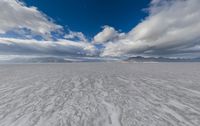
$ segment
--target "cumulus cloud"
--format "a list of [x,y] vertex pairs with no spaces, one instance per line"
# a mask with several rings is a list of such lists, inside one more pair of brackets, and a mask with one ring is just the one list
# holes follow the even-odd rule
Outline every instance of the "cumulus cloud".
[[142,54],[146,55],[150,54],[155,55],[173,55],[184,53],[188,53],[193,54],[189,50],[193,49],[194,50],[200,52],[199,48],[200,42],[200,7],[199,9],[200,1],[198,0],[152,0],[149,10],[149,16],[145,18],[145,20],[140,23],[134,28],[125,35],[127,36],[114,41],[110,41],[105,44],[105,48],[101,55],[104,56],[120,56],[138,54]]
[[59,32],[62,28],[62,26],[56,24],[44,14],[41,12],[35,7],[28,7],[24,5],[25,4],[17,0],[0,0],[0,34],[5,34],[10,31],[14,31],[14,29],[16,33],[22,29],[27,29],[25,30],[30,31],[32,35],[39,35],[47,39],[51,37],[51,32],[55,32],[55,31]]
[[78,41],[80,42],[69,41],[71,40],[60,39],[57,41],[39,41],[32,39],[27,39],[29,40],[23,39],[5,38],[0,38],[0,55],[45,55],[64,56],[94,56],[98,55],[98,51],[96,49],[92,44],[84,42]]
[[121,38],[124,34],[122,33],[120,33],[117,31],[112,27],[108,26],[104,26],[103,29],[104,30],[100,32],[96,35],[94,37],[93,43],[96,44],[100,44],[107,43],[109,41]]
[[[0,41],[0,55],[19,55],[23,56],[25,55],[29,56],[38,55],[64,56],[98,56],[98,51],[94,45],[90,44],[84,35],[80,32],[75,32],[69,31],[69,33],[64,36],[59,38],[66,38],[62,39],[57,38],[54,40],[51,38],[53,37],[52,32],[56,33],[62,31],[62,26],[55,24],[51,19],[41,12],[35,7],[28,7],[23,3],[17,0],[0,0],[0,36],[1,34]],[[8,31],[16,32],[23,37],[13,38],[5,37]],[[44,39],[40,40],[34,39],[35,34],[40,36]],[[77,38],[79,40],[70,40]],[[26,36],[30,36],[27,38],[22,36]]]

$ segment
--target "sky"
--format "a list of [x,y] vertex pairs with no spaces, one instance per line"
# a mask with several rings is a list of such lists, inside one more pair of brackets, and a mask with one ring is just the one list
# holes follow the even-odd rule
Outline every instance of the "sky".
[[0,0],[0,59],[16,56],[18,57],[29,56],[45,56],[96,57],[100,58],[111,57],[120,58],[124,57],[141,56],[161,57],[191,58],[200,57],[200,2],[199,0],[52,0],[47,2],[46,0]]
[[148,14],[141,10],[144,8],[147,8],[150,1],[151,0],[135,0],[137,1],[129,0],[52,0],[47,4],[46,0],[24,0],[28,7],[29,6],[35,6],[41,11],[48,15],[49,17],[53,18],[56,22],[57,23],[65,27],[65,30],[70,29],[74,31],[80,31],[85,35],[88,37],[92,38],[95,34],[101,31],[101,27],[105,25],[111,26],[121,30],[125,32],[127,32],[131,30],[131,28],[138,24],[138,23]]

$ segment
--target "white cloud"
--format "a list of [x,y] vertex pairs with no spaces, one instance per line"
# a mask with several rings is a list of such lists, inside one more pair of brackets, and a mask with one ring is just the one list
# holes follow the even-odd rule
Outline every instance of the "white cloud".
[[[126,37],[114,41],[110,41],[105,44],[105,48],[101,55],[104,56],[120,56],[136,54],[145,54],[164,55],[168,54],[172,55],[174,54],[185,53],[188,48],[192,48],[200,45],[200,7],[199,9],[200,1],[198,0],[153,0],[151,3],[151,7],[148,9],[150,14],[145,20],[140,23],[128,33],[127,32]],[[195,50],[199,52],[200,50]],[[191,53],[190,51],[186,53]]]
[[[21,36],[27,36],[26,30],[32,33],[28,34],[29,39],[15,38],[0,37],[0,55],[19,55],[23,56],[25,55],[30,56],[37,55],[68,56],[94,56],[98,55],[98,51],[94,45],[90,44],[84,35],[80,32],[73,32],[71,31],[63,37],[66,39],[59,39],[58,37],[56,41],[51,39],[51,32],[59,32],[62,30],[62,26],[58,25],[54,23],[44,14],[34,7],[27,7],[21,2],[17,0],[0,0],[0,34],[3,35],[8,33],[6,32],[13,31],[18,32],[18,34],[22,34]],[[43,37],[43,41],[33,39],[34,34]],[[77,40],[69,40],[69,39],[79,38]]]
[[51,37],[51,32],[54,31],[54,32],[57,31],[59,32],[62,28],[62,26],[56,24],[51,21],[46,15],[39,11],[38,10],[36,7],[28,7],[23,4],[25,3],[20,2],[17,0],[0,0],[0,34],[5,34],[6,32],[15,30],[16,32],[20,29],[27,29],[31,31],[31,34],[39,35],[47,39],[50,37]]
[[[28,7],[17,0],[0,0],[0,34],[1,36],[10,31],[14,31],[26,36],[28,35],[30,39],[4,38],[0,37],[0,55],[62,55],[66,56],[70,55],[77,56],[98,56],[100,50],[102,51],[101,56],[115,56],[140,55],[157,55],[186,56],[196,55],[200,54],[200,7],[199,9],[200,0],[152,0],[148,9],[149,15],[140,23],[128,33],[121,33],[114,28],[109,26],[104,26],[102,31],[95,36],[91,42],[86,38],[82,32],[75,32],[71,31],[63,37],[66,39],[59,39],[54,42],[51,38],[51,32],[58,32],[62,31],[62,26],[56,24],[44,14],[34,7]],[[33,39],[36,34],[44,38],[44,41],[40,41]],[[104,46],[96,48],[99,44]],[[27,31],[31,33],[26,34]]]
[[94,37],[93,43],[96,44],[102,44],[112,40],[118,39],[124,35],[123,33],[120,33],[117,31],[112,27],[108,26],[104,26],[103,29],[104,30],[100,32],[95,36]]
[[151,3],[152,4],[157,4],[161,2],[163,0],[152,0]]
[[74,32],[70,30],[69,29],[69,33],[64,36],[65,39],[76,39],[76,38],[81,41],[87,42],[88,41],[85,36],[82,32]]
[[62,39],[57,40],[59,41],[39,41],[32,39],[25,40],[23,39],[5,38],[0,38],[0,55],[53,55],[58,56],[56,55],[65,56],[94,56],[98,55],[98,51],[97,50],[92,44],[84,42],[76,42],[68,40]]

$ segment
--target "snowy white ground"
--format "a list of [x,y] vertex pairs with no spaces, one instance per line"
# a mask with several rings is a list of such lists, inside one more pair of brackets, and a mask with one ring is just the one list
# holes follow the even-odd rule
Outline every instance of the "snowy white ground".
[[152,63],[148,64],[142,63],[72,63],[70,64],[37,64],[33,65],[29,64],[25,65],[0,65],[0,126],[200,126],[200,64],[196,63]]

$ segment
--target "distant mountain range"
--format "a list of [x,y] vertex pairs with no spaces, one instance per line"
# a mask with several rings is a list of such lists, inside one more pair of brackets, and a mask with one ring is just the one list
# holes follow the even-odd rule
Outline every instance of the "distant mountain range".
[[51,57],[20,57],[4,60],[0,60],[0,63],[12,63],[10,64],[15,63],[65,63],[80,62],[100,62],[113,61],[117,61],[114,59],[105,58],[91,57],[79,57],[75,58],[71,57],[73,58],[59,57],[53,57],[49,56]]
[[133,62],[200,62],[200,58],[193,58],[189,59],[188,57],[188,59],[184,58],[171,58],[157,57],[147,57],[137,56],[135,57],[130,57],[124,60],[124,61]]
[[84,57],[78,58],[72,58],[54,57],[22,57],[14,58],[7,60],[0,60],[0,63],[33,63],[64,63],[81,62],[99,62],[116,61],[134,62],[200,62],[200,58],[187,59],[181,58],[174,58],[154,57],[147,57],[138,56],[134,57],[130,57],[126,59],[120,60],[118,58],[118,60],[110,58],[102,58],[88,57],[82,58]]
[[8,60],[1,61],[1,63],[62,63],[73,62],[70,60],[65,60],[64,58],[52,57],[36,57],[34,58],[15,58]]

